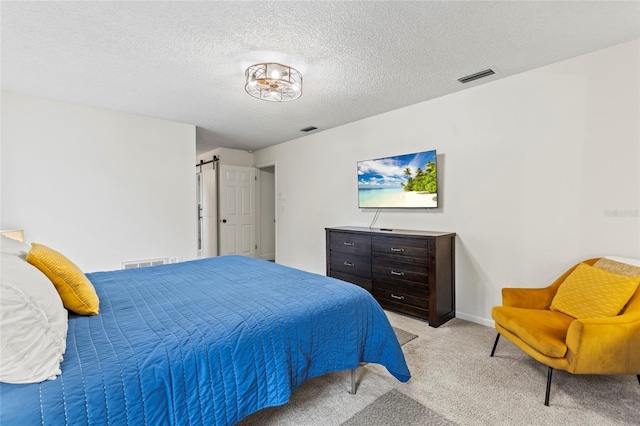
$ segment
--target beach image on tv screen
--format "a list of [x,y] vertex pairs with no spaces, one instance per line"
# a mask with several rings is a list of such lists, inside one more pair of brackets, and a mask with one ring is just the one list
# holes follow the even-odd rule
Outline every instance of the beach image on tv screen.
[[437,208],[437,183],[436,150],[422,152],[363,161],[357,162],[358,184],[358,199],[360,208]]

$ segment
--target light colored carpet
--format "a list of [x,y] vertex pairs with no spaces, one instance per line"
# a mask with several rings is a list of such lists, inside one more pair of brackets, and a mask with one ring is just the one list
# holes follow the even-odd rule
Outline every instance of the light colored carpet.
[[374,364],[364,365],[357,370],[357,392],[354,396],[347,393],[351,374],[347,371],[328,374],[305,382],[293,395],[288,405],[264,409],[242,421],[240,425],[330,425],[339,426],[391,390],[395,389],[448,420],[463,425],[638,425],[640,417],[640,384],[635,376],[608,376],[574,375],[561,371],[554,371],[549,408],[543,405],[546,382],[547,367],[535,361],[505,339],[500,340],[494,358],[489,357],[496,333],[495,329],[455,318],[435,330],[425,322],[387,311],[392,326],[420,336],[402,346],[412,377],[408,383],[401,383],[391,376],[384,367]]
[[407,396],[397,390],[394,389],[381,396],[342,425],[343,426],[361,426],[384,425],[390,426],[394,425],[401,426],[457,426],[457,423],[452,422]]

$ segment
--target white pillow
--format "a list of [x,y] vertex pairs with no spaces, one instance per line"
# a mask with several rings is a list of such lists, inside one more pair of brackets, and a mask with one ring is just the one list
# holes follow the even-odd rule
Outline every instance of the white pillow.
[[61,373],[60,366],[66,347],[67,321],[68,315],[52,282],[39,270],[16,255],[1,254],[0,267],[2,271],[0,293],[0,381],[10,383],[35,383],[54,378]]
[[640,259],[636,259],[623,257],[611,256],[607,256],[604,258],[614,261],[631,265],[635,266],[640,267]]
[[29,244],[10,238],[4,235],[0,234],[0,250],[2,254],[8,254],[20,256],[24,260],[31,247]]

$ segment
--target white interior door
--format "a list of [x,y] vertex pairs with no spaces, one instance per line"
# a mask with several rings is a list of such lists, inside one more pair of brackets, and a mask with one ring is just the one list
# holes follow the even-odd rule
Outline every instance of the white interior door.
[[219,255],[237,254],[255,257],[255,169],[251,167],[245,167],[225,165],[220,165],[219,188]]

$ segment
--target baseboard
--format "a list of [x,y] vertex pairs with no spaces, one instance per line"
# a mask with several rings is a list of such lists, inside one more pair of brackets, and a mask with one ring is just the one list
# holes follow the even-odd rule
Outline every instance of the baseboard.
[[492,328],[496,326],[493,320],[488,319],[475,316],[466,314],[460,312],[456,312],[456,317],[461,319],[479,324],[487,326]]
[[260,255],[260,259],[271,261],[275,261],[275,253],[271,253],[273,254],[264,254]]

